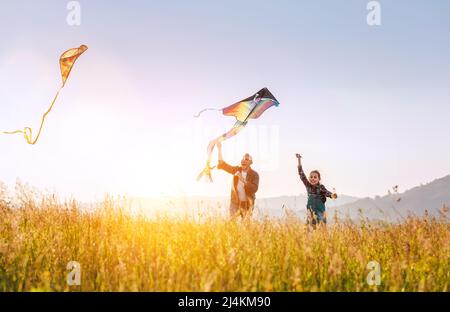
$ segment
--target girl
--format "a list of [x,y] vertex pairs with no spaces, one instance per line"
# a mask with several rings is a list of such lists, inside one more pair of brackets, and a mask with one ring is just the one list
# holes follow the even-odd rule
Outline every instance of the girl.
[[298,161],[298,171],[300,178],[304,184],[307,190],[308,198],[307,204],[308,216],[307,223],[312,225],[315,229],[316,224],[326,223],[325,212],[325,207],[326,197],[329,197],[333,199],[337,199],[337,194],[329,192],[324,185],[320,184],[321,177],[319,172],[316,170],[311,171],[310,175],[308,180],[303,170],[301,163],[301,154],[296,154]]

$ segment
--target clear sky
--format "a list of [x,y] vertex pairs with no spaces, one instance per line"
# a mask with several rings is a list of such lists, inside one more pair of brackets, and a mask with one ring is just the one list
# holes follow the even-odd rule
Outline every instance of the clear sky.
[[42,115],[60,84],[58,57],[65,50],[85,43],[90,48],[76,63],[70,77],[46,123],[38,145],[28,146],[21,136],[0,135],[0,180],[13,187],[17,178],[40,188],[83,199],[101,198],[106,193],[150,196],[167,195],[228,195],[231,179],[226,173],[214,171],[214,184],[196,183],[195,178],[204,165],[207,141],[229,129],[234,123],[233,118],[221,116],[219,112],[207,112],[198,120],[192,115],[204,107],[224,107],[250,95],[267,86],[282,104],[277,108],[270,108],[259,120],[253,120],[241,134],[223,144],[225,160],[236,164],[245,151],[254,155],[254,166],[261,178],[259,197],[297,194],[305,190],[297,178],[295,152],[302,152],[305,170],[320,169],[325,185],[341,193],[358,196],[381,195],[397,183],[401,190],[450,174],[450,1],[426,1],[412,0],[380,1],[382,26],[367,26],[367,0],[281,1],[81,1],[81,26],[69,26],[66,22],[68,1],[9,1],[0,3],[0,130],[12,130],[30,126],[37,130]]

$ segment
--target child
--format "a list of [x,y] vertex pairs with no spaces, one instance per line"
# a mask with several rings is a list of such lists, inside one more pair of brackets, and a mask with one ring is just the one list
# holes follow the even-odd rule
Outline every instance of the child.
[[298,161],[298,171],[300,178],[304,184],[307,190],[308,198],[307,204],[308,216],[307,223],[312,225],[315,229],[316,224],[322,223],[326,224],[325,211],[325,207],[326,197],[329,197],[333,199],[337,199],[337,194],[329,192],[324,185],[320,184],[320,173],[316,170],[311,171],[310,175],[308,180],[303,170],[301,163],[301,154],[296,154]]

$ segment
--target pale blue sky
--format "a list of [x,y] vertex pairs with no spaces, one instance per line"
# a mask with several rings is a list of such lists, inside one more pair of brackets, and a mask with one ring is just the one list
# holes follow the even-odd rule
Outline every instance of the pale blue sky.
[[[40,142],[35,146],[28,146],[21,137],[0,136],[0,180],[12,186],[17,178],[41,188],[85,199],[101,197],[105,192],[150,195],[166,194],[185,195],[195,194],[228,195],[231,177],[214,171],[215,184],[195,183],[195,176],[202,167],[208,140],[230,128],[234,120],[209,112],[196,121],[191,116],[203,107],[223,107],[250,95],[264,86],[268,87],[282,104],[277,108],[272,108],[234,139],[224,143],[225,158],[234,163],[247,150],[255,156],[255,168],[262,175],[259,197],[296,194],[305,190],[297,178],[294,153],[299,150],[304,156],[305,170],[321,169],[324,184],[340,193],[361,196],[384,194],[392,185],[399,184],[402,190],[450,173],[450,24],[450,2],[409,0],[381,1],[382,25],[369,27],[366,22],[366,1],[187,1],[130,1],[122,2],[81,0],[81,26],[71,27],[66,24],[66,1],[1,1],[0,13],[0,131],[32,126],[37,129],[41,117],[60,83],[58,57],[66,49],[84,44],[90,48],[78,61],[46,124]],[[256,136],[263,142],[271,133],[267,148],[252,144],[251,137]]]

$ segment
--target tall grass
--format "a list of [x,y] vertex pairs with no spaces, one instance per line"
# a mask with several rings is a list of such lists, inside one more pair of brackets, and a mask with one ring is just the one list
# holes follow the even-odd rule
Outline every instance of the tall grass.
[[[283,220],[242,221],[232,222],[222,218],[212,217],[197,221],[187,218],[174,219],[161,217],[152,219],[130,214],[113,200],[107,197],[94,211],[82,211],[75,201],[61,203],[53,196],[38,196],[28,190],[8,199],[0,199],[0,291],[449,291],[450,231],[448,218],[409,218],[400,224],[375,224],[368,222],[339,221],[325,228],[309,230],[302,220],[288,217]],[[381,286],[371,286],[366,283],[368,261],[377,261],[381,266]],[[66,279],[69,272],[67,265],[70,260],[81,264],[81,285],[68,286]]]

